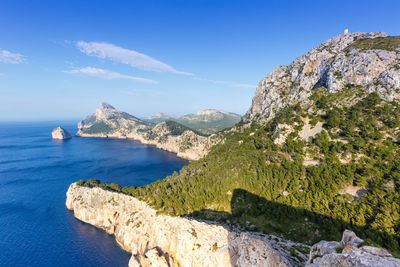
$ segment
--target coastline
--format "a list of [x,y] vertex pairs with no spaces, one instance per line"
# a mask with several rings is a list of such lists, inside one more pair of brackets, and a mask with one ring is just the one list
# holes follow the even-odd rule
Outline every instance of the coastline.
[[[160,143],[153,140],[145,140],[142,136],[133,134],[123,135],[119,133],[103,134],[87,134],[78,132],[74,135],[77,137],[88,138],[100,138],[121,139],[125,139],[137,141],[145,145],[150,145],[162,150],[170,152],[175,153],[177,157],[191,161],[197,160],[201,158],[207,154],[210,147],[206,146],[196,149],[195,148],[184,151],[179,151],[179,147],[174,144],[170,145],[167,144],[171,144],[167,142],[165,143]],[[206,138],[209,140],[209,137]]]

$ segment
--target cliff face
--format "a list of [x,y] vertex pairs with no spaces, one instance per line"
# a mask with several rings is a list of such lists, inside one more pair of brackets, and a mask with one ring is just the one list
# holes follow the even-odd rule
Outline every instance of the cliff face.
[[314,88],[324,87],[330,92],[337,92],[344,89],[348,84],[361,86],[369,92],[377,92],[381,98],[387,100],[400,99],[400,37],[388,37],[385,33],[378,32],[376,33],[353,33],[343,34],[330,39],[294,60],[290,65],[277,67],[260,82],[253,99],[252,105],[244,117],[245,121],[257,120],[262,121],[267,121],[273,118],[276,113],[283,108],[297,103],[308,102]]
[[212,145],[218,142],[219,138],[217,135],[207,136],[202,135],[187,127],[172,121],[164,121],[157,124],[141,120],[127,113],[119,111],[107,103],[102,103],[93,115],[89,116],[78,124],[78,131],[77,135],[83,137],[121,138],[129,138],[137,140],[144,144],[149,144],[168,151],[176,153],[180,157],[192,160],[196,160],[204,156]]
[[132,253],[130,266],[274,266],[288,266],[304,264],[307,257],[300,251],[308,251],[308,246],[284,240],[276,236],[259,234],[232,230],[225,226],[199,221],[183,217],[175,217],[159,214],[145,203],[127,195],[106,191],[102,189],[84,187],[72,184],[68,190],[66,204],[67,208],[74,211],[75,217],[82,221],[103,229],[114,236],[122,248]]

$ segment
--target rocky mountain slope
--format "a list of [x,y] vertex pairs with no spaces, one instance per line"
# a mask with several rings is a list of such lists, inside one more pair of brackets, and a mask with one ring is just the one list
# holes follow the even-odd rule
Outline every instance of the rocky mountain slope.
[[[252,105],[243,120],[230,131],[224,132],[224,142],[214,145],[204,157],[186,166],[178,173],[151,184],[140,187],[120,187],[114,184],[103,184],[96,181],[80,182],[78,186],[85,186],[88,193],[99,187],[143,202],[163,216],[189,219],[194,222],[213,222],[223,227],[266,237],[254,248],[242,250],[237,245],[230,247],[229,237],[224,246],[236,256],[230,261],[237,264],[236,259],[244,254],[245,261],[256,257],[257,261],[248,261],[239,266],[257,266],[261,257],[270,250],[265,244],[269,245],[286,259],[282,265],[319,266],[399,266],[398,261],[389,254],[400,257],[400,98],[399,37],[390,37],[383,33],[349,33],[332,38],[287,66],[277,68],[262,81],[257,89]],[[296,245],[295,250],[283,245],[292,242],[306,247],[313,245],[307,263],[304,257],[308,253]],[[161,255],[150,248],[140,252],[146,260]],[[343,239],[342,234],[347,228],[355,233],[351,240]],[[281,250],[268,242],[279,236],[282,246]],[[175,228],[169,232],[173,238],[169,242],[175,242]],[[82,205],[90,208],[95,204],[83,201]],[[215,258],[203,251],[205,258]],[[247,245],[246,240],[236,239]],[[212,262],[204,262],[212,266]]]
[[127,113],[116,110],[114,107],[106,103],[101,103],[99,107],[94,114],[79,122],[77,135],[83,137],[123,138],[130,138],[140,141],[141,143],[154,145],[165,150],[177,153],[179,157],[195,160],[200,158],[205,155],[211,146],[218,141],[219,135],[207,136],[174,121],[164,121],[156,124],[141,120]]
[[324,87],[331,93],[340,91],[348,85],[362,86],[366,92],[377,92],[380,97],[389,101],[400,98],[400,67],[399,63],[400,57],[400,37],[388,35],[379,31],[378,33],[350,33],[339,35],[324,42],[307,53],[297,58],[290,65],[277,67],[260,82],[255,94],[251,107],[245,116],[245,121],[258,120],[271,120],[279,110],[297,103],[308,102],[314,88]]
[[241,116],[237,114],[213,109],[208,109],[197,112],[197,114],[188,114],[180,117],[168,114],[158,113],[154,116],[148,118],[147,121],[151,122],[156,123],[163,121],[170,120],[175,121],[190,128],[194,129],[204,134],[211,134],[233,126],[241,120]]

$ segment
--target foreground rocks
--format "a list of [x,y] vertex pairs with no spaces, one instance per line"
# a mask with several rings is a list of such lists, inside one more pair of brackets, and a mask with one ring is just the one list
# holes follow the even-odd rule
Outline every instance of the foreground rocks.
[[144,202],[123,194],[106,191],[100,188],[89,188],[72,184],[68,190],[66,204],[67,208],[74,211],[75,217],[82,221],[93,225],[115,235],[116,240],[122,248],[132,253],[129,265],[134,266],[262,266],[284,266],[303,265],[308,258],[300,251],[308,251],[309,247],[304,245],[285,240],[276,236],[245,232],[241,232],[230,229],[226,226],[217,225],[210,222],[202,222],[188,218],[167,216],[159,214]]
[[383,249],[370,246],[360,246],[364,241],[356,236],[355,233],[345,229],[341,242],[333,241],[321,241],[313,246],[311,249],[309,259],[305,267],[323,267],[327,266],[360,267],[396,267],[400,266],[400,259],[393,258],[390,253]]
[[71,136],[68,131],[67,131],[63,128],[60,126],[59,126],[53,130],[52,133],[52,138],[55,139],[62,140],[66,139],[70,139],[71,137]]

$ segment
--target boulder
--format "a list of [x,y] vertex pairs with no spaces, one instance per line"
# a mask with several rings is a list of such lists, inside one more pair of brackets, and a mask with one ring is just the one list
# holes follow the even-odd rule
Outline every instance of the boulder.
[[313,246],[310,251],[309,259],[306,264],[306,267],[325,267],[332,266],[355,267],[400,267],[400,259],[396,259],[388,252],[384,249],[370,246],[357,247],[364,241],[357,237],[354,232],[345,229],[341,242],[333,241],[321,241]]

